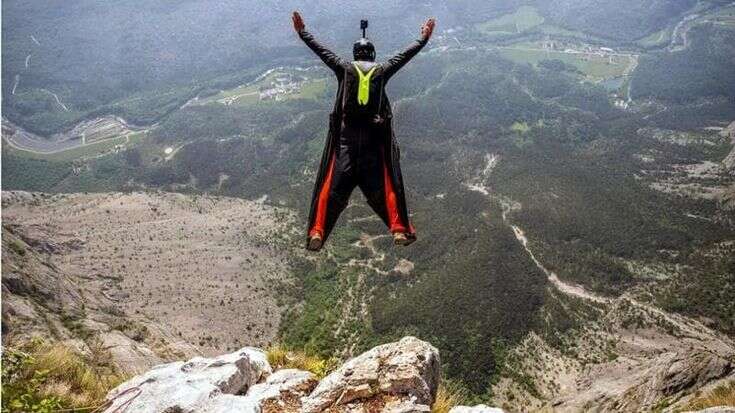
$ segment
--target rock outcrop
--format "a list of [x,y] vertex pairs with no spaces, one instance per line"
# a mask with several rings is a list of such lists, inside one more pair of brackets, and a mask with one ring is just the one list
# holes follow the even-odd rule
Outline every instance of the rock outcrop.
[[[250,407],[249,403],[240,403],[235,399],[218,400],[221,395],[234,395],[246,390],[272,373],[263,351],[250,348],[245,348],[236,352],[212,359],[196,357],[187,362],[177,362],[161,365],[120,385],[109,393],[108,398],[112,403],[107,412],[127,411],[132,412],[195,412],[199,411],[226,412],[234,405]],[[245,411],[258,412],[254,406]]]
[[321,381],[314,391],[304,399],[303,408],[304,413],[315,413],[333,409],[342,408],[346,411],[353,411],[360,405],[369,404],[373,407],[393,411],[429,411],[436,394],[440,377],[440,362],[438,350],[429,344],[412,337],[406,337],[398,342],[379,346],[347,362],[341,367]]
[[276,372],[268,377],[264,383],[257,384],[250,389],[247,393],[248,398],[254,401],[266,411],[272,411],[297,410],[301,404],[301,399],[306,396],[315,388],[318,383],[316,376],[309,372],[293,369],[283,369]]
[[637,411],[648,410],[665,400],[677,400],[684,394],[690,394],[708,384],[727,377],[733,373],[733,365],[731,361],[724,357],[709,352],[692,350],[689,354],[668,353],[653,358],[654,362],[648,371],[635,378],[632,373],[629,382],[617,380],[627,384],[628,389],[620,394],[611,394],[599,393],[593,402],[603,411],[614,411],[620,409],[624,411]]
[[[109,407],[106,413],[134,412],[138,413],[189,412],[223,413],[236,412],[268,413],[285,412],[335,413],[382,412],[404,413],[429,412],[437,391],[440,379],[440,360],[438,350],[429,344],[414,337],[406,337],[399,341],[379,346],[347,362],[319,382],[312,373],[291,369],[272,371],[263,352],[253,348],[245,348],[233,353],[211,359],[198,357],[186,362],[175,362],[159,366],[122,384],[108,394]],[[486,410],[469,410],[481,412]]]

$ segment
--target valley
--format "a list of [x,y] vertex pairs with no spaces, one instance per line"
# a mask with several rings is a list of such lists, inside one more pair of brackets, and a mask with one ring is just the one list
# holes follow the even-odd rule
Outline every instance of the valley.
[[[611,94],[611,99],[627,110],[631,103],[630,78],[638,63],[639,56],[650,51],[624,44],[621,50],[616,50],[616,43],[580,32],[567,32],[547,23],[535,7],[521,6],[518,10],[477,25],[475,30],[490,37],[490,49],[498,50],[502,57],[518,63],[536,66],[543,62],[553,61],[568,66],[561,70],[576,71],[586,81],[603,85]],[[146,127],[132,126],[118,116],[105,116],[87,121],[81,121],[64,131],[45,138],[28,131],[4,118],[5,138],[10,145],[18,149],[36,154],[53,154],[79,148],[94,143],[95,134],[102,134],[97,141],[107,140],[106,144],[63,157],[68,160],[83,157],[88,153],[101,153],[127,146],[131,143],[128,137],[135,132],[147,133],[157,127],[157,123]],[[324,97],[326,85],[322,78],[326,73],[317,67],[279,66],[265,70],[255,78],[242,85],[215,93],[209,90],[204,98],[200,92],[186,100],[180,109],[193,105],[221,104],[247,107],[257,102],[269,101],[278,102],[284,99],[320,99]],[[671,26],[661,30],[655,37],[661,38],[670,32],[671,44],[665,46],[670,53],[686,49],[686,35],[691,28],[703,24],[712,23],[727,27],[732,27],[733,3],[696,7]],[[439,52],[477,48],[476,40],[457,40],[468,35],[466,31],[455,33],[453,28],[437,38]],[[54,98],[59,109],[69,113],[69,108],[61,102],[58,95],[41,89]],[[28,69],[29,54],[24,62]],[[13,95],[18,83],[16,78]]]

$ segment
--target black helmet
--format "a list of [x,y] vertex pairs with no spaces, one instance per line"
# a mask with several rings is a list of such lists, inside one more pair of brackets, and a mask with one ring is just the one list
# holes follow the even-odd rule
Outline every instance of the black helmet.
[[353,44],[353,55],[355,60],[362,61],[375,61],[375,47],[368,39],[363,37]]

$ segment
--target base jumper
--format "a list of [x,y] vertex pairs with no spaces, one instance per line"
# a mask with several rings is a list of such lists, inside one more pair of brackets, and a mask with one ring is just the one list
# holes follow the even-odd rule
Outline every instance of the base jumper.
[[337,75],[338,89],[333,111],[330,115],[329,129],[312,197],[307,238],[307,249],[318,252],[329,236],[340,214],[344,210],[355,187],[359,186],[371,207],[380,217],[392,233],[396,245],[408,245],[416,240],[416,232],[409,220],[399,160],[400,155],[392,127],[392,112],[384,87],[392,76],[425,46],[432,34],[435,24],[434,18],[427,20],[421,28],[420,37],[406,49],[383,63],[375,63],[375,47],[365,36],[367,21],[361,21],[363,37],[353,44],[354,61],[345,61],[316,41],[312,35],[306,31],[304,21],[297,11],[292,16],[294,28],[304,43]]

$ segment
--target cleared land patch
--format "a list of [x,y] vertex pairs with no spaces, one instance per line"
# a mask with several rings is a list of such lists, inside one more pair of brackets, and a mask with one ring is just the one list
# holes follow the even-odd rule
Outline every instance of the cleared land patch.
[[703,20],[716,24],[723,25],[731,27],[735,27],[735,5],[730,5],[711,13],[705,15]]
[[319,77],[321,74],[312,70],[299,71],[293,70],[274,70],[256,81],[248,84],[242,85],[232,89],[222,91],[216,94],[197,101],[197,104],[208,104],[217,103],[227,105],[246,106],[260,103],[275,102],[294,99],[317,99],[326,89],[328,79]]
[[13,154],[30,158],[61,162],[92,158],[116,152],[141,141],[146,137],[146,133],[140,132],[131,134],[107,139],[48,154],[34,152],[22,149],[14,148],[9,149]]
[[637,44],[644,47],[658,47],[667,45],[671,40],[671,28],[666,28],[659,31],[653,33],[636,41]]
[[535,7],[527,6],[522,6],[512,13],[504,15],[494,19],[481,23],[476,26],[480,31],[490,35],[497,34],[520,33],[544,23],[544,17],[539,14]]
[[588,51],[577,49],[567,48],[560,50],[546,48],[540,43],[528,42],[505,47],[499,47],[499,53],[504,57],[517,63],[535,65],[544,60],[560,60],[565,63],[572,65],[593,80],[601,80],[626,75],[631,64],[631,59],[637,59],[634,55],[594,51]]

